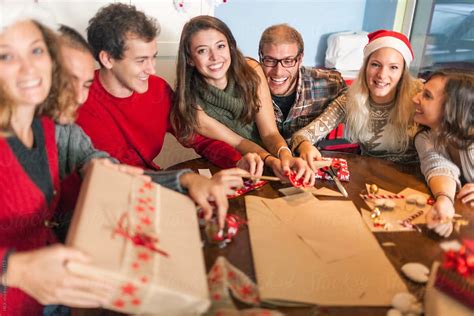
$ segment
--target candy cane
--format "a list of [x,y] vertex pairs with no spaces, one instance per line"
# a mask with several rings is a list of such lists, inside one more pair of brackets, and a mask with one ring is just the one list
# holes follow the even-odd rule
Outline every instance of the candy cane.
[[420,210],[415,213],[404,219],[404,220],[398,222],[403,226],[409,228],[414,228],[414,226],[412,223],[413,220],[420,216],[424,213],[423,210]]
[[404,195],[398,194],[362,194],[360,195],[364,200],[373,199],[404,199],[405,197]]

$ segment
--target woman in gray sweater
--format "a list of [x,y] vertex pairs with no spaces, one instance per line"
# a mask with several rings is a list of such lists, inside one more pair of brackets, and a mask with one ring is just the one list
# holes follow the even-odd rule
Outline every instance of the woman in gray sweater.
[[[442,70],[434,73],[425,84],[423,90],[414,97],[415,107],[415,113],[414,120],[426,128],[415,137],[415,145],[418,152],[423,173],[436,201],[427,215],[428,227],[444,237],[448,237],[453,230],[452,219],[454,215],[454,199],[458,198],[462,203],[474,209],[474,74],[457,70]],[[457,187],[460,189],[456,196]]]

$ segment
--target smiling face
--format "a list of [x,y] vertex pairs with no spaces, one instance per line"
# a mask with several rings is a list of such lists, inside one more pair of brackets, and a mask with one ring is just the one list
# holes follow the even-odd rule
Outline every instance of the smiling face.
[[416,95],[413,99],[415,106],[415,114],[414,118],[415,122],[426,126],[432,129],[436,129],[441,123],[444,111],[444,105],[446,98],[444,90],[446,78],[440,76],[436,76],[425,83],[423,90]]
[[66,70],[72,75],[73,83],[76,99],[77,106],[81,105],[86,101],[94,78],[95,62],[91,53],[65,45],[61,46],[61,52]]
[[49,93],[51,87],[52,73],[52,61],[44,38],[39,28],[31,21],[23,21],[10,26],[0,34],[0,79],[13,102],[17,106],[30,106],[34,107],[44,101]]
[[367,63],[365,75],[366,75],[366,81],[370,92],[370,96],[373,101],[378,104],[383,104],[388,103],[395,99],[398,84],[403,73],[404,65],[404,60],[402,55],[396,50],[392,48],[385,47],[377,50],[371,54]]
[[262,59],[268,58],[278,60],[292,59],[297,58],[297,61],[295,65],[287,68],[283,67],[282,63],[279,61],[275,67],[269,67],[262,63],[262,67],[268,82],[272,95],[283,96],[289,95],[295,91],[298,78],[298,73],[302,60],[302,54],[298,56],[298,47],[297,43],[283,43],[279,44],[267,44],[263,45],[261,55],[262,53]]
[[195,68],[203,77],[206,82],[211,85],[220,89],[224,89],[227,85],[227,72],[231,63],[231,57],[228,42],[224,34],[214,29],[200,30],[192,36],[189,47],[190,55],[188,63]]
[[107,57],[107,62],[102,61],[109,74],[102,82],[108,91],[117,97],[125,97],[130,96],[133,92],[144,93],[148,90],[148,82],[149,76],[155,74],[155,70],[157,51],[156,39],[148,42],[140,38],[129,36],[125,42],[125,50],[122,59],[115,59],[112,57]]

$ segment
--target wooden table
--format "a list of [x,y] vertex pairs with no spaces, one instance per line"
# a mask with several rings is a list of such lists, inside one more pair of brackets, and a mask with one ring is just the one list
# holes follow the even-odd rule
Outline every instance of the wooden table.
[[[344,158],[348,161],[348,165],[351,176],[349,182],[343,182],[350,198],[359,209],[366,206],[359,194],[365,187],[365,183],[374,183],[386,190],[393,192],[398,192],[407,187],[428,193],[428,189],[420,172],[418,165],[398,165],[384,160],[350,154],[330,152],[323,152],[323,156]],[[441,259],[442,251],[438,242],[445,240],[468,238],[474,239],[474,210],[465,209],[456,201],[457,212],[470,221],[469,225],[462,228],[460,234],[454,232],[448,239],[444,239],[422,226],[422,233],[416,232],[393,232],[375,233],[376,238],[380,244],[387,242],[393,242],[395,247],[382,247],[387,257],[400,274],[402,264],[410,262],[419,262],[429,267],[436,260]],[[233,241],[226,247],[222,249],[211,246],[205,246],[204,251],[207,271],[211,267],[218,256],[223,256],[249,276],[255,281],[255,274],[249,237],[248,228],[243,227]],[[303,308],[279,308],[284,313],[290,315],[386,315],[388,308],[360,307],[327,307],[314,306]],[[290,186],[276,182],[271,182],[260,189],[247,194],[270,198],[282,196],[277,189]],[[201,169],[210,169],[215,174],[219,169],[203,159],[195,159],[174,166],[170,169],[190,168],[194,170]],[[244,197],[240,197],[230,201],[230,212],[246,218]],[[118,313],[104,310],[75,310],[73,315],[118,315]],[[424,287],[407,280],[402,276],[410,292],[421,298],[423,294]],[[337,191],[335,184],[331,181],[318,181],[316,187],[325,186]],[[237,303],[239,307],[246,307]]]
[[[349,182],[342,182],[350,198],[358,208],[367,207],[359,195],[365,187],[365,183],[374,183],[386,190],[393,192],[398,192],[408,187],[427,193],[429,192],[418,165],[398,165],[385,160],[344,153],[323,152],[323,156],[345,158],[348,162],[348,167],[351,174]],[[442,250],[438,245],[440,241],[465,238],[474,238],[474,211],[464,209],[457,200],[457,212],[470,221],[469,226],[464,226],[459,234],[455,232],[447,239],[441,238],[433,232],[422,226],[422,233],[416,232],[394,232],[374,233],[380,244],[386,242],[392,242],[397,246],[391,247],[382,247],[387,257],[400,274],[402,264],[410,262],[420,262],[429,267],[437,259],[442,258]],[[204,253],[208,271],[218,256],[223,256],[249,276],[255,281],[255,274],[249,237],[248,228],[244,227],[230,244],[223,249],[211,246],[205,246]],[[288,315],[386,315],[388,308],[358,307],[349,308],[333,307],[319,307],[315,306],[307,308],[284,308],[278,309]],[[275,198],[283,195],[277,189],[290,186],[276,182],[271,182],[260,189],[247,194],[270,198]],[[204,159],[196,159],[173,166],[171,169],[190,168],[194,170],[201,169],[211,169],[212,174],[220,170]],[[246,218],[244,197],[240,197],[230,201],[230,212]],[[424,287],[416,284],[402,277],[406,282],[408,289],[417,296],[422,297]],[[325,186],[337,191],[335,184],[331,181],[318,181],[316,187]]]

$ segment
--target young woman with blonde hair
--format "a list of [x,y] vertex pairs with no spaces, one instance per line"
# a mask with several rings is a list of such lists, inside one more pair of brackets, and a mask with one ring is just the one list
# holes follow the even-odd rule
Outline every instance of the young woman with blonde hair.
[[368,34],[369,42],[364,50],[364,62],[357,78],[349,88],[347,94],[339,97],[347,102],[334,102],[317,118],[307,126],[294,134],[292,138],[292,146],[294,151],[299,153],[302,158],[310,163],[321,156],[315,145],[340,123],[345,123],[345,137],[351,141],[359,143],[363,155],[372,156],[405,163],[418,161],[413,144],[413,138],[416,133],[417,127],[413,120],[413,103],[411,99],[421,88],[421,82],[410,75],[408,68],[413,58],[413,54],[409,41],[403,34],[392,31],[381,30]]

